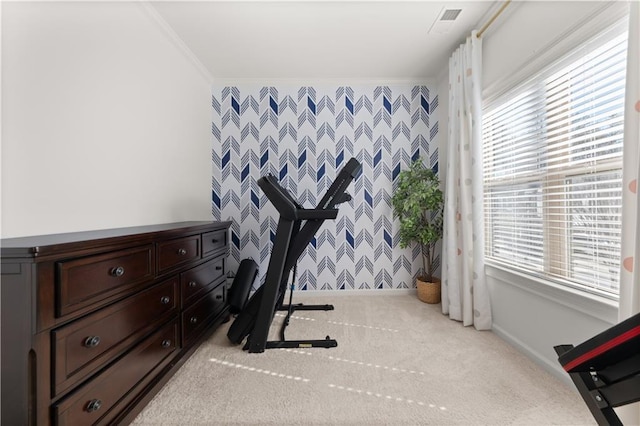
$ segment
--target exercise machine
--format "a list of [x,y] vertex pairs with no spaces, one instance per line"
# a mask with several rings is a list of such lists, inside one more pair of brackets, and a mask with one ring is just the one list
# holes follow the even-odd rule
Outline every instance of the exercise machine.
[[623,425],[613,408],[640,401],[640,313],[608,329],[577,346],[569,345],[554,346],[559,362],[569,375],[584,401],[599,425]]
[[[327,311],[335,309],[332,305],[314,305],[292,304],[291,292],[288,306],[283,304],[289,277],[293,270],[292,292],[295,284],[295,272],[297,261],[326,219],[336,219],[338,212],[337,205],[351,200],[351,196],[345,192],[352,180],[359,175],[362,166],[355,158],[351,158],[340,171],[331,185],[316,207],[312,209],[303,208],[278,181],[272,174],[258,179],[258,184],[269,200],[275,207],[280,215],[264,284],[252,295],[244,308],[238,315],[228,330],[227,336],[232,343],[239,344],[247,337],[247,341],[243,349],[253,353],[262,353],[265,349],[278,348],[322,347],[328,348],[337,346],[337,342],[328,336],[324,339],[316,340],[285,340],[285,329],[288,325],[293,312],[301,310],[320,310]],[[279,310],[288,312],[280,328],[280,340],[268,341],[268,333],[275,314]]]

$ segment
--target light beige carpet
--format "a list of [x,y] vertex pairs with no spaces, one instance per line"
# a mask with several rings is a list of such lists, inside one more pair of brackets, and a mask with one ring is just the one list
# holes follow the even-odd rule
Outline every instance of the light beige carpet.
[[[492,333],[467,328],[441,314],[439,305],[427,305],[417,300],[415,296],[301,296],[297,292],[293,302],[318,303],[333,303],[335,311],[298,311],[287,330],[287,339],[321,339],[328,335],[338,340],[338,347],[288,350],[272,349],[260,354],[250,354],[228,343],[226,335],[229,324],[225,324],[201,346],[134,421],[135,425],[300,424],[375,425],[582,425],[595,424],[587,408],[575,391],[545,371]],[[272,336],[276,337],[282,317],[278,313],[271,328]]]

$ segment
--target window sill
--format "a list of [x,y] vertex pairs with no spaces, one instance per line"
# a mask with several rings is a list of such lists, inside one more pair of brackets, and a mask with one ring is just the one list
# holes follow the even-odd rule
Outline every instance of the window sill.
[[569,287],[565,287],[543,279],[527,275],[510,269],[501,265],[491,264],[487,263],[485,267],[485,271],[488,278],[492,278],[498,280],[507,285],[513,285],[525,291],[553,302],[581,312],[609,323],[614,324],[618,323],[618,302],[604,297],[580,291]]

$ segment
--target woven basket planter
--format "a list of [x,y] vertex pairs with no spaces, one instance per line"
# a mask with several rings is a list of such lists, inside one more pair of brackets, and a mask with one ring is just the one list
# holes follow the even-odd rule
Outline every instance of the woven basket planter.
[[420,279],[416,279],[417,291],[419,300],[431,304],[436,304],[441,302],[441,281],[437,278],[433,278],[433,282],[425,282]]

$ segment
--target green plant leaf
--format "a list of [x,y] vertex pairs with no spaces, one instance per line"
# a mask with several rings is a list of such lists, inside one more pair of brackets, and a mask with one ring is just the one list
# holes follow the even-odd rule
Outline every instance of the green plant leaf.
[[431,169],[426,167],[423,159],[419,158],[410,165],[408,169],[402,170],[397,177],[396,187],[391,201],[394,218],[398,218],[400,225],[399,235],[400,247],[405,248],[414,243],[420,244],[422,252],[427,258],[428,266],[424,266],[425,272],[428,278],[432,278],[432,264],[433,248],[436,242],[442,238],[443,232],[443,214],[444,198],[437,175]]

